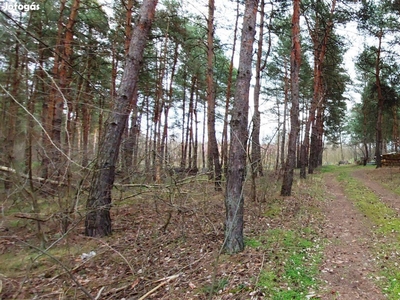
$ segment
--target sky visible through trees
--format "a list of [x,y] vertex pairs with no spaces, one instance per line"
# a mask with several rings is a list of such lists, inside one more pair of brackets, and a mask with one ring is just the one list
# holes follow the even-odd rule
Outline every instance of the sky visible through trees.
[[[361,102],[361,97],[360,92],[355,85],[357,82],[357,72],[354,65],[357,55],[362,52],[364,43],[374,43],[367,37],[362,35],[358,30],[356,21],[350,21],[344,25],[340,24],[336,29],[339,35],[343,36],[346,41],[347,51],[344,56],[344,66],[353,81],[353,85],[348,86],[347,92],[349,100],[348,104],[351,108],[353,102]],[[229,56],[232,47],[233,35],[232,27],[234,23],[235,15],[235,3],[231,1],[217,0],[216,2],[215,23],[216,37],[222,41],[226,55]],[[270,112],[273,105],[269,99],[264,99],[261,104],[264,114],[261,125],[266,135],[262,136],[268,141],[267,136],[270,137],[276,129],[278,124],[275,119],[275,115]],[[207,15],[208,2],[204,1],[182,0],[181,3],[184,8],[192,13],[202,15],[205,19]],[[108,1],[100,1],[104,6],[105,11],[112,16],[112,2]],[[221,119],[217,118],[216,129],[220,134],[222,131],[222,124]],[[235,56],[234,63],[236,68],[238,64],[238,51]],[[252,112],[252,93],[250,93],[250,115]],[[357,5],[350,9],[356,9]],[[241,6],[241,14],[244,8]],[[222,112],[220,107],[216,108]],[[267,80],[263,83],[268,84]]]
[[[40,1],[34,6],[4,4],[1,8],[1,47],[0,54],[1,114],[0,125],[1,150],[0,165],[4,174],[4,193],[6,200],[15,196],[16,182],[29,178],[31,193],[50,189],[58,207],[63,212],[62,227],[65,233],[71,224],[70,215],[77,211],[82,199],[72,196],[81,188],[105,183],[106,187],[88,202],[87,214],[110,210],[111,196],[115,176],[120,184],[163,183],[176,174],[194,175],[201,172],[219,188],[229,177],[230,146],[237,127],[240,136],[235,155],[243,150],[248,159],[234,173],[248,179],[246,170],[251,165],[253,196],[256,178],[264,175],[264,169],[283,176],[291,158],[290,168],[300,167],[303,179],[324,163],[333,163],[323,157],[324,150],[340,148],[344,160],[343,144],[351,150],[348,159],[366,163],[375,157],[379,168],[381,154],[399,150],[399,80],[400,76],[399,41],[399,1],[335,1],[309,0],[300,2],[300,22],[299,47],[302,56],[293,61],[292,1],[282,1],[215,1],[215,11],[209,9],[214,1],[160,1],[151,27],[141,40],[143,54],[133,55],[131,40],[138,29],[140,7],[148,4],[149,0],[138,2],[133,0],[100,2],[93,0]],[[237,92],[240,86],[239,54],[251,39],[242,39],[245,4],[257,3],[253,50],[240,59],[253,64],[248,73],[252,88],[244,95]],[[136,74],[127,85],[124,79],[129,65],[135,65]],[[35,214],[41,212],[38,197],[30,197]],[[108,141],[111,126],[119,129],[114,142]],[[295,61],[299,62],[299,74],[291,78]],[[237,103],[245,104],[235,117],[233,117]],[[134,89],[125,96],[124,85]],[[293,78],[298,79],[298,89],[293,89]],[[96,180],[104,170],[106,179]],[[257,36],[262,23],[263,37]],[[243,124],[247,129],[247,135],[242,134]],[[111,225],[103,235],[112,233]],[[89,223],[98,221],[93,214]],[[248,119],[239,116],[248,111]],[[64,188],[54,188],[55,183]],[[101,197],[110,199],[103,203]]]
[[[336,170],[344,188],[350,187],[358,197],[360,185],[336,165],[373,165],[378,169],[400,162],[400,0],[131,0],[39,0],[34,3],[19,0],[0,3],[0,233],[0,255],[5,263],[0,265],[0,294],[4,284],[8,298],[42,295],[35,283],[45,285],[49,295],[72,296],[112,295],[119,298],[142,295],[141,299],[163,290],[181,295],[187,292],[211,298],[228,284],[216,272],[236,260],[228,279],[238,284],[234,289],[241,295],[268,290],[291,292],[287,280],[298,286],[308,280],[298,279],[313,243],[327,239],[321,231],[325,218],[317,215],[326,193],[323,181],[333,179],[334,175],[324,176],[323,171]],[[75,256],[93,245],[102,252],[90,262]],[[237,279],[254,260],[255,251],[259,259],[254,278]],[[383,227],[391,237],[398,232],[391,227],[392,218],[378,218],[377,228]],[[253,246],[255,250],[246,256],[221,256],[222,252],[234,254]],[[15,263],[9,267],[20,274],[3,277],[3,269],[11,261]],[[307,295],[315,284],[311,278],[300,294]],[[366,197],[365,207],[376,213],[375,202]],[[184,272],[201,277],[202,282],[194,284]],[[278,267],[265,274],[260,270],[271,263]],[[47,270],[44,254],[56,264]],[[168,284],[179,278],[180,290]],[[14,255],[17,248],[26,261]],[[259,285],[259,279],[267,280],[270,284]],[[121,288],[121,276],[128,278]],[[315,262],[315,272],[322,271]],[[382,215],[392,216],[388,209]]]

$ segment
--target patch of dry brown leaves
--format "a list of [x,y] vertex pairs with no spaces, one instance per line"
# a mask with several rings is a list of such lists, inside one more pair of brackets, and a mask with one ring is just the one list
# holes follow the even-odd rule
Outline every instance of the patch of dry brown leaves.
[[[53,247],[77,246],[97,252],[95,256],[88,259],[82,259],[78,253],[56,257],[68,268],[68,272],[49,258],[39,262],[48,268],[44,272],[43,267],[22,266],[15,276],[1,274],[2,288],[2,298],[33,299],[84,299],[88,298],[71,279],[71,275],[96,299],[208,299],[212,290],[212,299],[263,299],[263,295],[256,285],[258,276],[270,254],[258,248],[247,247],[244,252],[230,256],[220,253],[224,237],[224,196],[222,192],[215,192],[211,183],[196,179],[188,184],[160,189],[128,189],[117,194],[112,211],[113,227],[113,236],[100,240],[89,239],[83,235],[83,221],[63,239]],[[258,194],[259,202],[245,198],[245,237],[256,237],[271,228],[284,227],[293,220],[297,208],[291,198],[284,199],[277,196],[277,179],[272,176],[259,179]],[[28,234],[29,223],[27,228],[15,228],[2,233],[3,237],[0,243],[0,253],[17,253],[27,247],[11,237],[17,236],[28,243],[36,243],[33,231]],[[274,216],[264,216],[271,199],[285,201],[287,209]],[[48,237],[56,229],[48,225]],[[303,201],[313,201],[305,196]]]

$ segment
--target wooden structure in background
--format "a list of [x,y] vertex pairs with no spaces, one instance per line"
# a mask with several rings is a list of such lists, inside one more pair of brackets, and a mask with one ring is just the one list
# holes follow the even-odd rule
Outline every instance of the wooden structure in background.
[[400,153],[390,153],[388,154],[383,154],[382,157],[382,166],[386,166],[384,167],[391,166],[400,166]]

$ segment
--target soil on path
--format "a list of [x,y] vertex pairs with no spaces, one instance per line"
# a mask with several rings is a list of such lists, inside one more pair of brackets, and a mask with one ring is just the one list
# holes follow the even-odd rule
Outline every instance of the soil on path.
[[347,199],[342,188],[335,178],[333,174],[328,174],[325,179],[328,193],[325,203],[324,212],[326,216],[326,223],[323,230],[325,237],[330,241],[324,252],[325,260],[321,269],[322,278],[326,283],[326,292],[322,295],[322,299],[369,299],[373,300],[386,299],[374,282],[375,281],[371,278],[375,272],[374,258],[368,249],[369,249],[372,242],[371,226],[363,215],[353,206],[352,202]]

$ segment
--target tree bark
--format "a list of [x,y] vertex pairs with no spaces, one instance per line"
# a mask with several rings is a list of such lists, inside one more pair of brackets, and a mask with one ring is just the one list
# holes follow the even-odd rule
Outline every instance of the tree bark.
[[398,112],[399,108],[397,103],[392,107],[393,125],[392,130],[393,134],[392,139],[394,143],[394,151],[397,153],[399,149],[399,127],[398,116]]
[[192,167],[193,168],[197,170],[198,168],[198,132],[199,134],[198,127],[198,114],[197,116],[198,109],[197,111],[199,96],[199,92],[197,89],[196,94],[196,95],[193,113],[194,123],[194,128],[195,126],[194,133],[193,148]]
[[[125,184],[130,181],[132,171],[133,167],[133,153],[134,143],[133,145],[134,138],[132,134],[133,130],[133,126],[137,123],[131,123],[131,127],[129,127],[129,123],[127,120],[127,125],[124,131],[121,149],[122,163],[122,172],[124,179]],[[128,0],[126,4],[122,1],[123,5],[126,10],[125,15],[125,38],[124,51],[125,57],[128,53],[130,43],[132,35],[132,20],[133,0]],[[137,106],[137,92],[134,92],[133,100],[133,106]]]
[[382,31],[378,33],[378,44],[376,61],[375,68],[375,77],[376,81],[375,83],[377,88],[378,98],[377,114],[376,131],[376,143],[375,152],[376,168],[382,168],[382,160],[381,158],[383,141],[382,132],[382,127],[384,103],[384,98],[382,94],[382,89],[380,77],[381,54],[381,50],[382,38],[383,34]]
[[333,0],[328,21],[326,22],[326,26],[323,33],[322,40],[319,39],[319,22],[320,18],[325,18],[322,16],[316,16],[316,20],[317,20],[314,31],[311,35],[313,40],[314,48],[314,89],[313,100],[310,107],[310,111],[308,123],[306,125],[305,135],[309,137],[309,130],[311,125],[311,140],[304,138],[305,146],[302,150],[302,156],[301,177],[305,179],[305,170],[304,164],[306,164],[307,154],[303,152],[309,148],[308,174],[312,174],[314,169],[318,166],[318,163],[321,150],[319,148],[322,143],[323,125],[322,114],[323,116],[325,97],[325,90],[322,84],[324,63],[326,55],[328,42],[331,33],[334,25],[333,20],[333,15],[336,8],[336,0]]
[[[7,97],[9,101],[7,109],[7,123],[4,129],[5,135],[4,143],[5,165],[7,167],[13,168],[15,161],[15,148],[14,150],[15,143],[18,114],[19,107],[15,100],[19,98],[19,91],[21,80],[21,75],[23,72],[23,63],[21,63],[20,50],[20,40],[15,41],[14,55],[11,54],[10,61],[10,70],[12,70],[12,76],[10,89],[11,89],[9,98]],[[4,184],[5,191],[8,193],[12,186],[12,178],[7,174]],[[19,38],[19,33],[17,33],[17,38]]]
[[49,101],[43,101],[42,106],[42,122],[46,132],[43,132],[42,135],[43,151],[41,153],[41,175],[44,179],[50,177],[51,153],[55,150],[49,138],[53,138],[53,117],[56,104],[57,100],[57,95],[58,91],[57,89],[56,82],[58,78],[60,61],[62,53],[61,49],[62,49],[61,45],[63,42],[62,38],[63,34],[63,14],[66,7],[66,0],[62,0],[60,3],[60,11],[59,18],[57,22],[57,33],[56,44],[55,49],[57,54],[54,57],[54,61],[52,71],[54,77],[54,81],[52,81],[49,98]]
[[[61,149],[62,149],[62,128],[64,113],[64,109],[68,109],[66,124],[67,129],[65,133],[66,135],[66,153],[69,153],[71,147],[69,143],[70,125],[71,121],[70,118],[70,114],[72,110],[72,100],[70,96],[71,93],[66,90],[71,80],[71,74],[70,65],[72,65],[73,43],[74,32],[73,29],[77,19],[79,6],[80,6],[80,0],[73,0],[71,10],[65,30],[65,36],[62,42],[62,58],[58,72],[59,78],[57,90],[55,93],[52,123],[52,135],[53,143]],[[61,154],[59,150],[54,149],[51,152],[52,165],[56,168],[53,171],[58,178],[62,174],[61,167]],[[65,168],[64,174],[68,173],[68,168]],[[66,101],[67,98],[71,101]]]
[[234,30],[234,38],[232,48],[232,52],[230,62],[228,77],[226,97],[225,104],[224,123],[223,128],[222,139],[221,154],[222,160],[223,172],[225,176],[227,175],[228,155],[228,119],[230,102],[232,86],[233,68],[233,63],[235,55],[236,47],[237,35],[239,15],[240,15],[239,10],[239,0],[237,0],[235,25]]
[[128,54],[126,58],[125,67],[117,97],[115,101],[113,109],[106,123],[100,146],[95,170],[93,175],[91,187],[87,201],[87,212],[85,224],[85,235],[102,237],[112,234],[110,210],[111,204],[111,191],[114,183],[115,175],[115,166],[117,159],[122,136],[125,126],[133,105],[132,101],[133,95],[139,80],[139,73],[148,36],[154,17],[157,0],[145,0],[143,3],[139,13],[139,20],[133,32]]
[[92,74],[94,70],[92,64],[93,55],[92,52],[92,47],[89,45],[87,49],[87,57],[88,55],[87,64],[87,73],[86,77],[87,79],[85,83],[85,91],[84,102],[81,108],[82,120],[82,165],[86,168],[89,164],[89,152],[88,154],[89,146],[89,137],[90,131],[91,115],[90,111],[89,106],[92,101],[91,88],[91,84],[90,82]]
[[207,119],[208,141],[208,148],[207,152],[208,156],[208,166],[209,170],[214,172],[213,176],[215,185],[215,190],[221,190],[221,167],[219,159],[219,153],[215,130],[215,95],[213,74],[214,62],[214,51],[213,47],[214,31],[214,12],[215,8],[214,4],[214,0],[209,0],[208,20],[207,21],[208,26],[207,45],[207,104],[208,102],[207,111]]
[[284,172],[285,162],[285,154],[286,136],[287,132],[286,127],[286,121],[288,108],[287,108],[289,100],[289,94],[290,84],[288,76],[287,58],[285,56],[284,61],[285,74],[284,83],[284,106],[283,111],[282,132],[281,146],[280,169],[280,175]]
[[[186,113],[186,95],[187,75],[186,68],[185,66],[184,77],[183,89],[182,106],[182,113],[183,119],[182,117],[181,134],[181,156],[180,167],[185,169],[186,165],[186,158],[187,156],[185,142],[185,117],[184,117]],[[203,130],[203,137],[205,133]],[[204,144],[204,138],[203,140],[203,146]]]
[[292,104],[290,114],[291,126],[288,144],[288,152],[282,185],[281,192],[281,196],[290,196],[292,189],[294,171],[296,160],[296,144],[300,126],[299,121],[299,77],[301,61],[300,31],[300,26],[299,22],[300,16],[300,0],[293,0],[292,32],[291,70],[291,100]]
[[165,166],[169,163],[168,150],[169,152],[168,145],[168,117],[169,111],[173,104],[174,99],[173,98],[174,85],[174,81],[178,59],[179,51],[179,44],[176,43],[174,48],[174,52],[172,68],[171,67],[168,92],[168,99],[165,106],[164,111],[164,119],[165,119],[163,131],[162,144],[161,143],[163,162]]
[[[256,65],[255,81],[254,94],[254,112],[252,120],[253,122],[253,128],[251,138],[251,161],[252,177],[263,176],[263,170],[261,158],[260,133],[260,126],[261,116],[259,108],[259,102],[261,86],[261,73],[265,67],[267,58],[268,58],[270,46],[269,47],[265,59],[264,64],[262,64],[262,56],[264,33],[265,1],[261,0],[260,7],[260,20],[258,40],[257,56]],[[255,199],[255,185],[252,189],[254,194],[252,199]],[[252,180],[253,184],[256,181]],[[269,46],[271,42],[269,39]]]
[[241,39],[241,44],[238,73],[234,104],[232,110],[230,147],[225,202],[226,214],[224,250],[228,253],[235,253],[244,250],[243,231],[244,197],[243,190],[244,182],[246,175],[246,155],[248,136],[248,122],[250,82],[252,74],[252,60],[253,46],[256,29],[256,20],[258,4],[258,0],[246,0]]

